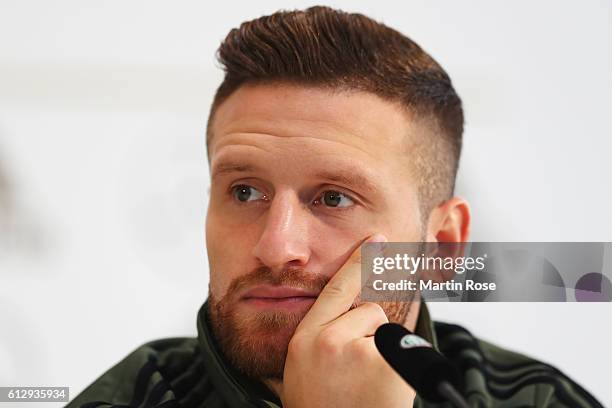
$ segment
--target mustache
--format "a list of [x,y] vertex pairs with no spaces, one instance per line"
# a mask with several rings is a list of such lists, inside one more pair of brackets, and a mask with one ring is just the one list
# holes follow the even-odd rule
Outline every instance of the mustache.
[[262,266],[255,269],[247,274],[234,279],[230,284],[226,296],[237,296],[246,289],[258,285],[267,284],[275,286],[288,286],[320,293],[331,278],[324,275],[305,271],[302,267],[286,267],[275,273],[270,267]]

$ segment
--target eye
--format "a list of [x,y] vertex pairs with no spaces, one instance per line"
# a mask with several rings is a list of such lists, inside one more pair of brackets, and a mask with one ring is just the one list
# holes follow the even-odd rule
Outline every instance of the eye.
[[322,203],[328,207],[343,208],[349,207],[355,204],[353,200],[348,196],[341,192],[333,190],[328,190],[323,193],[319,199],[315,200],[315,205]]
[[246,202],[264,199],[265,195],[258,190],[253,187],[246,185],[237,185],[232,188],[232,194],[238,201],[242,202]]

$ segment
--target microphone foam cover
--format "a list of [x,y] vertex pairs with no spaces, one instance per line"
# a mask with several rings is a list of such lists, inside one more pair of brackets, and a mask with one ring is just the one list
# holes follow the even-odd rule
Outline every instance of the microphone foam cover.
[[387,323],[380,326],[375,333],[375,345],[383,357],[394,369],[399,375],[415,389],[418,394],[427,400],[434,402],[442,402],[446,399],[438,393],[438,386],[441,382],[446,381],[453,385],[457,390],[462,391],[462,383],[460,375],[454,365],[423,339],[413,334],[401,325],[393,323]]

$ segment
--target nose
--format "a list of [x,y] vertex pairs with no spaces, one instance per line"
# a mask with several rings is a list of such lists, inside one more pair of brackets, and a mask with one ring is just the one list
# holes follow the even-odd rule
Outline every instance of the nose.
[[263,220],[264,224],[261,235],[253,251],[253,255],[266,266],[272,269],[280,269],[290,266],[305,266],[310,258],[310,247],[308,243],[308,210],[300,201],[296,194],[290,191],[281,192],[277,191]]

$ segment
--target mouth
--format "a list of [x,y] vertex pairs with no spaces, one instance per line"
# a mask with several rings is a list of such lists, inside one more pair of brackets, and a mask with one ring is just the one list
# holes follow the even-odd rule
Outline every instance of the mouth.
[[260,285],[249,290],[243,295],[241,300],[246,304],[252,307],[260,309],[296,311],[308,310],[317,299],[318,293],[304,289],[284,286]]

